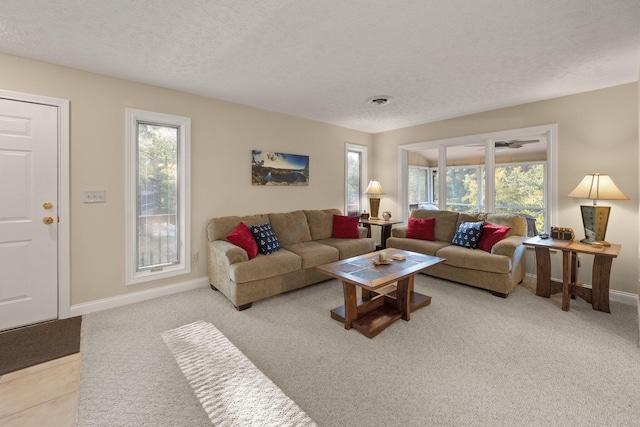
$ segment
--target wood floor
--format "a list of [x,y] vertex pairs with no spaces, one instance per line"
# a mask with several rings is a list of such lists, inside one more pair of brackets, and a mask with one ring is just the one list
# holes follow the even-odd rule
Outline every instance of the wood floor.
[[81,366],[81,353],[71,355],[3,375],[0,379],[0,427],[16,426],[25,427],[38,426],[62,427],[75,426],[77,416]]

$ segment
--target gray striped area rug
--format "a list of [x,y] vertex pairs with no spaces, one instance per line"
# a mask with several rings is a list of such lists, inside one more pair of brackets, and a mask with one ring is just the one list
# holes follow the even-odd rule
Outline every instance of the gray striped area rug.
[[263,373],[210,322],[198,321],[163,333],[162,337],[194,391],[213,424],[217,426],[316,426],[309,416]]

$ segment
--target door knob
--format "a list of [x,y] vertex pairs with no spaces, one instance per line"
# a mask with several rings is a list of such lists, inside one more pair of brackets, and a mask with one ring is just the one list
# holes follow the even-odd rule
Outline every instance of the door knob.
[[49,225],[53,223],[54,221],[54,219],[52,217],[48,216],[43,218],[43,223]]
[[53,207],[53,203],[48,201],[44,203],[43,204],[43,208],[49,210],[47,209],[51,209]]

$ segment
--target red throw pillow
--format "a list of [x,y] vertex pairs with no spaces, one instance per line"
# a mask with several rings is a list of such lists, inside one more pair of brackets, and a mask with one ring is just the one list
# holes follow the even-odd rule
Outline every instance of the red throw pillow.
[[483,223],[482,232],[480,238],[477,248],[478,248],[490,253],[493,246],[507,235],[511,229],[511,227],[505,226],[499,226],[487,223]]
[[333,219],[332,238],[359,238],[358,229],[358,225],[360,218],[357,216],[342,216],[333,214]]
[[408,238],[435,241],[435,218],[408,218],[408,226],[406,236]]
[[259,250],[257,243],[251,231],[247,225],[241,222],[236,227],[230,234],[225,237],[230,242],[244,249],[247,253],[250,260],[256,257]]

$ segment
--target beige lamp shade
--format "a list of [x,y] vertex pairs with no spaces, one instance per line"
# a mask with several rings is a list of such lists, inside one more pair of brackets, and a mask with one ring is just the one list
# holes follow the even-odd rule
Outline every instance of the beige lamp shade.
[[597,206],[597,200],[629,200],[629,198],[621,192],[612,180],[608,174],[587,174],[574,190],[569,193],[568,197],[593,200],[593,206],[581,206],[582,219],[585,233],[585,238],[581,242],[594,245],[608,246],[609,244],[605,239],[606,233],[611,206]]
[[597,200],[630,200],[627,196],[623,194],[615,184],[609,175],[596,173],[594,174],[587,174],[579,184],[569,193],[568,197],[584,199],[593,199],[595,205]]
[[368,185],[364,192],[366,194],[374,196],[375,197],[370,197],[370,210],[371,214],[370,219],[376,220],[380,219],[378,216],[380,202],[380,198],[375,196],[384,194],[384,192],[379,181],[375,180],[371,180]]
[[369,195],[380,195],[384,194],[384,192],[379,181],[375,180],[371,180],[368,185],[364,192]]

